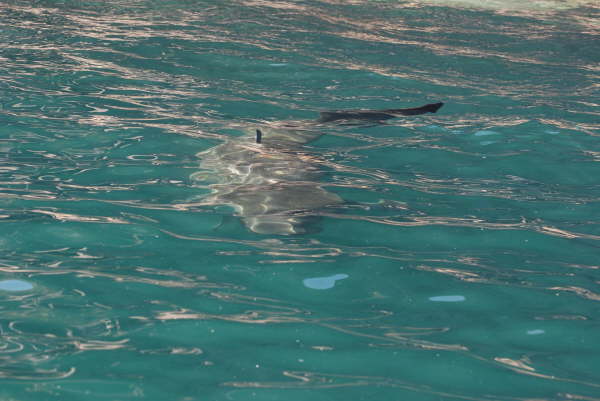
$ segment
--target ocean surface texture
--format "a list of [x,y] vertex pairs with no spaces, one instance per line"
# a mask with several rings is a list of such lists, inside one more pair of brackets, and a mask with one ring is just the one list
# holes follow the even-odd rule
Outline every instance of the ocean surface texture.
[[[600,401],[600,4],[591,0],[369,0],[95,0],[0,1],[0,401],[250,401]],[[446,103],[437,113],[374,121],[317,122],[319,111],[418,107],[436,101]],[[262,131],[262,143],[255,143],[256,128]]]

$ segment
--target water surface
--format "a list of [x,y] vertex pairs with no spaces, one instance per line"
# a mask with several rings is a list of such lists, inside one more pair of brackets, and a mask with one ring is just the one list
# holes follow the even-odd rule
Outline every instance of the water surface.
[[[485,7],[469,1],[89,1],[34,1],[3,1],[0,8],[0,400],[511,400],[599,400],[600,211],[599,8],[593,1],[486,2]],[[392,120],[382,125],[333,125],[322,129],[325,135],[295,152],[317,170],[311,183],[343,199],[342,204],[310,210],[312,228],[302,235],[265,235],[247,230],[230,206],[205,202],[217,177],[201,169],[200,153],[261,127],[317,119],[319,110],[412,107],[439,101],[447,103],[438,113]]]

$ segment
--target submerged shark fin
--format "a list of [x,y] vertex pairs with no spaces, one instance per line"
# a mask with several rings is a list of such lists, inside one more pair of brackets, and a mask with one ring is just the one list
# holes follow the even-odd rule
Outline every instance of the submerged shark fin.
[[399,109],[371,110],[353,110],[331,111],[321,112],[320,117],[317,122],[322,123],[340,120],[354,120],[379,121],[394,118],[400,116],[407,116],[418,115],[428,113],[435,113],[442,107],[444,103],[440,102],[439,103],[429,104],[417,108]]
[[394,115],[416,115],[428,113],[436,113],[445,103],[439,102],[440,103],[428,104],[417,108],[401,109],[394,109],[382,110],[382,112],[387,113]]

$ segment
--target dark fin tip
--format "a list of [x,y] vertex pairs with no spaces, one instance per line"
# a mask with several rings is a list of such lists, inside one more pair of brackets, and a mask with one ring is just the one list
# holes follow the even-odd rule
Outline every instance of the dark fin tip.
[[440,103],[431,104],[427,105],[428,111],[432,113],[436,113],[444,104],[443,102],[438,102]]
[[256,129],[256,143],[260,144],[262,141],[262,133],[260,129]]

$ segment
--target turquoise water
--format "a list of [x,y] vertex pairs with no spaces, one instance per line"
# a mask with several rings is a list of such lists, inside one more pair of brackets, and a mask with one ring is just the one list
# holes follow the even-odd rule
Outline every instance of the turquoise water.
[[[587,1],[474,2],[442,1],[98,1],[2,1],[0,19],[0,400],[7,400],[577,400],[600,400],[600,259],[600,111],[599,106],[600,8]],[[385,124],[345,124],[314,127],[325,135],[313,142],[269,156],[296,159],[312,170],[308,185],[338,196],[344,202],[303,210],[283,210],[310,218],[304,235],[259,234],[248,229],[231,203],[210,201],[220,171],[201,170],[202,153],[262,127],[309,126],[320,110],[414,107],[439,101],[446,103],[438,113],[390,120]],[[273,193],[269,186],[255,186],[255,193]],[[238,186],[220,182],[237,195]]]

